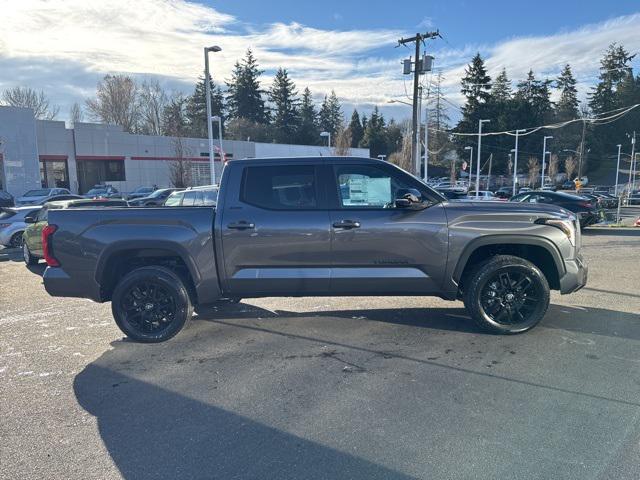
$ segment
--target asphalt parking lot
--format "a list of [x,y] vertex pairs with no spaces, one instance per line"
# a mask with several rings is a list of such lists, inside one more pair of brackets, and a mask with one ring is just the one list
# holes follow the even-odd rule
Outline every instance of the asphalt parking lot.
[[27,269],[18,254],[0,250],[0,479],[179,479],[378,479],[440,478],[515,479],[639,479],[640,468],[640,230],[591,229],[584,235],[584,253],[591,269],[587,288],[570,296],[553,295],[551,308],[540,326],[524,335],[506,337],[482,334],[470,322],[461,304],[429,298],[345,298],[263,299],[201,311],[180,335],[168,343],[147,346],[126,341],[113,323],[109,304],[49,297],[40,285],[43,266]]

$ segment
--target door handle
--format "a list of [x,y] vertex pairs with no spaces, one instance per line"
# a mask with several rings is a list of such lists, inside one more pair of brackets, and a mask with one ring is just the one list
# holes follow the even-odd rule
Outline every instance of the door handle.
[[253,229],[255,228],[255,224],[244,221],[238,221],[240,222],[232,223],[228,224],[227,228],[232,229],[242,230],[249,229]]
[[341,220],[341,221],[333,223],[333,227],[339,229],[349,229],[358,228],[361,226],[360,223],[361,222],[349,220]]

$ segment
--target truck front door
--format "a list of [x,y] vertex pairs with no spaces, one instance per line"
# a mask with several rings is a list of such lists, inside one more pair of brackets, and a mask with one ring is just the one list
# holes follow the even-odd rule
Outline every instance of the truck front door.
[[[331,292],[337,295],[362,294],[381,294],[418,295],[439,292],[447,260],[448,243],[446,215],[438,196],[409,174],[389,164],[350,164],[346,163],[325,167],[332,170],[333,187],[328,193],[330,205],[330,220],[332,227],[332,267]],[[395,200],[410,192],[422,203],[403,207],[396,205]]]
[[318,179],[320,167],[311,162],[279,160],[276,165],[272,162],[254,163],[244,167],[234,166],[230,171],[227,185],[240,185],[239,192],[227,193],[222,203],[218,205],[218,214],[223,216],[219,222],[221,234],[222,252],[224,276],[222,280],[223,289],[228,296],[308,295],[328,293],[331,261],[329,216],[326,203],[325,189],[320,187]]

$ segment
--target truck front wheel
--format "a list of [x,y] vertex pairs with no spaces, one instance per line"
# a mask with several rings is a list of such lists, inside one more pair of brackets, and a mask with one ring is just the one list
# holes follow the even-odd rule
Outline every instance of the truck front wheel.
[[463,298],[466,309],[480,327],[493,333],[506,334],[522,333],[532,328],[545,316],[550,300],[549,285],[543,273],[532,263],[519,257],[504,255],[500,255],[489,258],[474,268],[464,280],[464,293]]
[[156,343],[165,341],[175,336],[192,316],[193,308],[187,288],[181,278],[171,270],[160,266],[148,266],[136,269],[125,275],[117,285],[112,296],[112,311],[117,325],[130,339],[146,343]]

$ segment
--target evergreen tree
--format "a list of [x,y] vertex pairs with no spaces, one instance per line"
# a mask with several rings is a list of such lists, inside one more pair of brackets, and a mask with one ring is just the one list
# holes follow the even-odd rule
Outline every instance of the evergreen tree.
[[390,155],[395,152],[401,151],[403,146],[403,129],[401,125],[397,123],[394,119],[391,119],[387,125],[385,130],[386,142],[386,149],[387,161]]
[[461,81],[462,87],[461,91],[466,98],[466,104],[463,109],[465,114],[469,114],[477,109],[481,104],[486,102],[490,98],[491,82],[491,78],[488,74],[483,60],[479,53],[477,53],[465,70],[465,75]]
[[556,89],[560,91],[559,99],[556,105],[556,118],[561,121],[577,118],[579,113],[578,109],[579,103],[577,96],[576,80],[573,76],[570,65],[566,64],[556,82]]
[[511,99],[512,95],[511,81],[509,79],[505,68],[503,68],[500,74],[496,77],[491,90],[491,100],[495,102],[506,102]]
[[286,69],[279,68],[276,73],[269,95],[270,99],[273,105],[272,125],[275,143],[295,143],[297,133],[300,126],[300,115],[299,117],[297,94],[294,84],[289,77]]
[[303,93],[299,109],[300,122],[300,126],[297,137],[297,143],[305,145],[317,145],[320,139],[317,118],[317,113],[313,101],[312,93],[307,86]]
[[343,121],[343,117],[340,103],[333,89],[329,96],[325,96],[324,100],[321,106],[318,118],[320,127],[322,131],[330,132],[333,137],[336,134],[342,125]]
[[[206,88],[204,75],[201,76],[196,84],[193,94],[186,99],[184,107],[186,120],[188,124],[186,135],[195,138],[208,138],[206,102]],[[221,90],[210,78],[212,116],[220,116],[224,119],[224,98]],[[216,127],[212,132],[215,139],[218,135],[218,130]]]
[[268,115],[262,95],[259,78],[263,72],[259,69],[257,61],[253,55],[251,49],[248,49],[245,57],[241,62],[236,62],[232,74],[231,79],[227,84],[228,88],[227,97],[227,101],[230,118],[241,118],[257,123],[267,123],[268,119]]
[[166,136],[171,136],[182,137],[187,135],[188,129],[188,124],[185,112],[185,105],[187,101],[180,93],[171,99],[168,104],[164,107],[162,117],[162,134]]
[[618,87],[624,80],[627,75],[632,75],[632,70],[629,64],[634,56],[629,54],[623,47],[613,43],[608,48],[601,62],[599,82],[590,95],[589,105],[592,111],[597,114],[612,110],[618,107],[615,94]]
[[355,108],[352,114],[351,120],[348,127],[351,133],[351,147],[357,147],[364,136],[364,132],[358,111]]
[[371,157],[375,158],[379,155],[387,155],[387,138],[385,130],[385,121],[383,117],[379,112],[377,105],[371,114],[371,116],[368,120],[361,146],[365,148],[369,148]]

